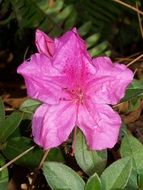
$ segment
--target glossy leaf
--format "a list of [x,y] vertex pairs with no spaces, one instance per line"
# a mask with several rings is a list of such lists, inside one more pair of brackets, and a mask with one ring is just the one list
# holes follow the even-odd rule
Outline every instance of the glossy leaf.
[[125,187],[128,181],[129,177],[131,173],[132,165],[131,159],[127,157],[128,158],[123,158],[115,162],[105,169],[101,176],[101,182],[103,186],[103,189],[105,190],[122,189]]
[[101,183],[100,179],[96,173],[90,177],[87,182],[85,186],[85,190],[101,190]]
[[84,186],[85,184],[81,177],[73,170],[67,166],[61,163],[53,162],[45,162],[43,169],[44,175],[50,187],[54,190],[84,190]]
[[89,175],[91,175],[96,172],[96,173],[100,175],[104,169],[106,165],[107,159],[107,151],[92,151],[88,149],[85,139],[81,131],[78,131],[77,138],[76,146],[75,157],[78,164],[84,172],[88,174]]
[[120,152],[122,157],[128,157],[132,158],[133,162],[133,169],[139,173],[141,172],[139,171],[143,169],[143,145],[134,137],[132,135],[126,134],[123,139],[121,145],[121,147]]
[[21,123],[23,117],[23,113],[19,112],[13,112],[12,114],[7,117],[7,119],[3,120],[1,123],[1,130],[0,139],[0,143],[4,143],[16,129],[20,124],[20,121]]

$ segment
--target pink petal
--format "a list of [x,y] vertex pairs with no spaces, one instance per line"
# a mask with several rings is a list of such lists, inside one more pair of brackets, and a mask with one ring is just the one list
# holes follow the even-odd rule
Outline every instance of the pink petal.
[[29,96],[34,99],[38,99],[39,100],[47,103],[52,104],[58,103],[62,93],[62,90],[58,83],[63,83],[63,78],[57,70],[51,64],[50,60],[47,56],[40,54],[35,54],[31,57],[30,61],[26,61],[18,67],[17,72],[23,76],[25,80],[28,96]]
[[39,52],[39,53],[43,54],[42,53],[49,57],[52,57],[54,53],[54,41],[48,36],[43,32],[39,30],[36,30],[36,32],[35,43]]
[[36,111],[33,118],[32,126],[32,130],[34,138],[35,143],[44,148],[45,149],[47,149],[59,146],[62,143],[68,139],[68,137],[73,129],[75,125],[76,119],[76,109],[77,109],[75,105],[71,104],[71,102],[61,102],[60,104],[49,106],[46,104],[41,105]]
[[100,150],[108,148],[113,148],[116,143],[118,138],[119,130],[121,125],[121,121],[120,117],[117,113],[112,110],[112,108],[107,105],[101,104],[94,104],[90,101],[87,101],[85,105],[81,105],[79,108],[78,121],[78,125],[79,127],[82,131],[86,138],[87,142],[88,146],[89,144],[90,149],[96,150]]
[[74,29],[70,31],[65,33],[63,36],[55,40],[55,51],[53,59],[53,64],[61,73],[66,74],[70,84],[70,86],[80,86],[84,83],[85,79],[86,79],[86,81],[90,74],[91,75],[95,74],[95,69],[93,65],[91,63],[91,59],[86,49],[86,46],[84,42],[80,37],[77,32],[76,29]]
[[94,101],[97,103],[102,103],[113,104],[113,105],[117,103],[124,97],[127,86],[130,84],[133,79],[133,72],[124,65],[123,64],[113,63],[111,62],[110,58],[106,57],[99,57],[93,59],[93,63],[95,67],[97,72],[96,71],[95,79],[91,81],[88,85],[89,91],[87,92],[91,95],[90,96],[94,97]]

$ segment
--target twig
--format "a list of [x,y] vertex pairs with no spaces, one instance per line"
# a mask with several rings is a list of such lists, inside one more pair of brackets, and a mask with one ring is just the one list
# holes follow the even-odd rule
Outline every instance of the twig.
[[136,53],[135,53],[126,57],[121,58],[117,58],[115,59],[119,62],[128,61],[132,61],[134,59],[132,58],[139,55],[143,52],[138,52]]
[[127,68],[128,67],[133,64],[133,63],[137,61],[143,57],[143,54],[141,54],[141,55],[134,59],[134,60],[127,64]]
[[29,187],[28,190],[32,190],[36,179],[39,173],[39,171],[42,167],[46,159],[49,152],[49,150],[46,150],[40,163],[38,167],[34,172],[34,175],[32,177],[32,182]]
[[133,6],[130,5],[120,0],[113,0],[113,1],[122,5],[135,11],[136,12],[137,12],[142,15],[143,15],[143,12],[140,10],[139,10]]
[[[139,12],[137,12],[138,19],[139,23],[140,30],[142,38],[143,38],[143,30],[141,21],[141,17]],[[136,2],[136,7],[139,11],[138,6],[138,2]]]
[[38,167],[38,169],[41,169],[46,159],[49,152],[49,150],[46,150],[40,163]]
[[0,172],[6,168],[13,163],[26,154],[33,149],[34,149],[35,146],[33,146],[31,147],[19,155],[17,156],[6,164],[0,168]]

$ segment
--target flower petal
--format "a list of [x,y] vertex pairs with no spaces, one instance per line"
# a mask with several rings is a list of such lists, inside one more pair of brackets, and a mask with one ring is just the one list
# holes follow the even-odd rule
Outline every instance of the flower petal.
[[60,104],[49,106],[46,104],[41,105],[36,111],[33,118],[32,126],[32,130],[34,138],[35,143],[44,148],[45,149],[47,149],[59,146],[62,143],[68,139],[68,137],[73,129],[75,125],[76,119],[76,106],[72,104],[70,103],[72,102],[61,102]]
[[94,101],[97,103],[104,103],[111,104],[113,105],[117,103],[124,97],[126,88],[130,84],[133,79],[133,72],[124,65],[122,64],[115,63],[113,64],[110,59],[111,58],[105,57],[99,57],[92,60],[95,67],[97,72],[96,71],[95,79],[88,84],[89,91],[87,92],[91,95],[90,96],[94,97]]
[[30,61],[26,61],[18,67],[17,72],[23,76],[25,80],[28,96],[30,96],[30,97],[50,104],[54,104],[58,102],[61,96],[62,90],[58,83],[59,82],[61,81],[62,84],[62,77],[58,71],[52,65],[49,58],[46,56],[42,54],[34,54],[31,58],[31,60]]
[[48,36],[43,32],[37,29],[36,32],[35,43],[39,52],[39,53],[43,54],[42,53],[49,57],[52,57],[54,53],[54,41]]
[[87,142],[87,143],[91,149],[96,150],[100,150],[108,148],[112,148],[116,143],[118,138],[119,131],[121,124],[121,120],[119,115],[115,112],[114,112],[110,106],[101,104],[94,104],[90,101],[87,101],[85,105],[81,105],[79,108],[78,121],[78,125],[79,127],[82,131],[86,138]]
[[94,74],[95,74],[95,68],[91,63],[91,59],[86,49],[86,46],[84,42],[79,36],[76,30],[77,29],[74,29],[70,31],[65,33],[63,36],[55,40],[55,51],[53,59],[53,65],[62,73],[66,74],[69,81],[70,85],[77,86],[82,86],[82,85],[89,76],[89,75]]

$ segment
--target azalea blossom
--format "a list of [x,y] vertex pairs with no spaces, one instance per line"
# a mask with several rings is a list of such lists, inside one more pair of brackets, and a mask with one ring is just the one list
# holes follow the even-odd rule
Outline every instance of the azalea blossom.
[[100,150],[113,147],[117,141],[120,127],[121,125],[121,119],[117,112],[115,112],[110,106],[116,104],[123,98],[127,87],[133,78],[133,72],[124,65],[122,64],[114,63],[107,57],[103,57],[91,58],[87,51],[85,42],[79,36],[75,28],[72,30],[67,32],[62,36],[58,38],[52,39],[40,30],[36,30],[36,40],[35,40],[38,51],[38,53],[33,54],[29,60],[24,61],[18,68],[18,73],[24,77],[27,90],[28,96],[34,99],[37,99],[43,102],[41,106],[34,112],[32,123],[32,131],[35,143],[42,147],[46,150],[51,148],[56,147],[68,139],[69,136],[73,129],[78,126],[84,135],[90,148],[94,150]]

